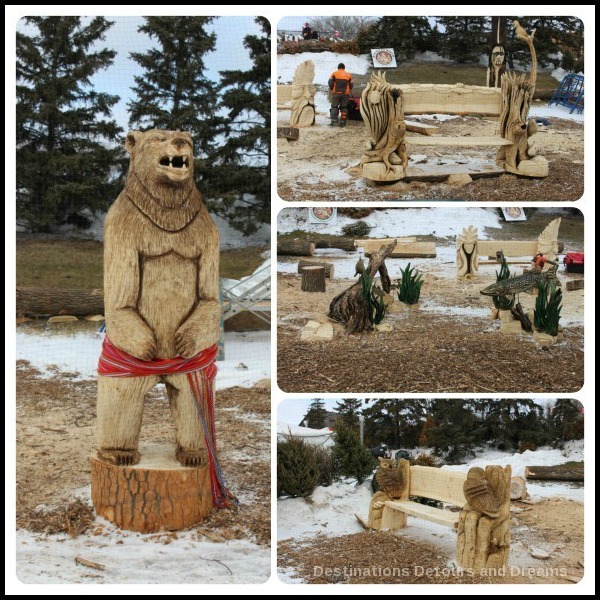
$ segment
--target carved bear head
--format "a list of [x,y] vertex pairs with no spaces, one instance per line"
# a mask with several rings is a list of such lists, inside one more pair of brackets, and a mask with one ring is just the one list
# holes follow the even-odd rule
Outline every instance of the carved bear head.
[[126,136],[125,148],[131,156],[130,165],[130,173],[134,172],[139,180],[143,182],[150,188],[167,185],[177,187],[184,186],[193,179],[193,143],[190,133],[153,129],[145,132],[131,131]]

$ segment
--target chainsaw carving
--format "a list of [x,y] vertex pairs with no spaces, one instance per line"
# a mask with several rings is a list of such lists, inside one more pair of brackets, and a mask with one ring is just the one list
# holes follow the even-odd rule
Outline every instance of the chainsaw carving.
[[491,48],[489,53],[487,75],[487,87],[501,87],[501,78],[506,72],[506,53],[505,48],[502,44],[498,43]]
[[550,266],[546,271],[539,267],[534,267],[530,270],[526,270],[522,275],[499,281],[487,287],[480,291],[481,295],[492,296],[514,296],[521,293],[535,293],[541,283],[548,284],[551,280],[558,288],[562,285],[557,276],[558,264]]
[[[118,352],[124,351],[135,360],[172,359],[176,357],[192,358],[214,345],[218,339],[220,314],[219,291],[219,233],[202,202],[193,177],[193,143],[189,133],[151,130],[144,133],[133,131],[127,135],[125,146],[130,155],[130,167],[125,187],[109,211],[105,226],[104,271],[105,308],[107,337]],[[176,431],[176,457],[185,467],[206,464],[205,438],[194,397],[186,374],[163,375],[155,372],[142,376],[98,376],[98,456],[107,463],[131,465],[139,461],[138,447],[145,395],[159,382],[165,383]],[[211,380],[198,393],[204,403],[212,389]]]
[[315,106],[315,97],[316,89],[313,83],[315,72],[314,64],[310,59],[301,63],[296,69],[294,75],[291,94],[292,106],[290,121],[291,127],[303,127],[312,126],[315,122],[316,109]]
[[458,273],[458,277],[470,279],[477,275],[479,263],[478,250],[478,230],[473,225],[463,229],[462,233],[457,236],[456,245],[456,250]]
[[538,237],[538,246],[537,253],[543,254],[546,259],[552,261],[556,261],[558,250],[558,233],[561,222],[561,218],[557,218],[550,222]]
[[375,474],[375,478],[380,490],[386,493],[391,499],[400,498],[407,483],[403,473],[404,470],[397,460],[383,458],[379,458],[379,466]]

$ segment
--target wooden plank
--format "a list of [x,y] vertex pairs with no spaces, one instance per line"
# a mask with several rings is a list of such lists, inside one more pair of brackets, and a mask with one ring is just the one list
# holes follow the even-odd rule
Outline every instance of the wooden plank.
[[385,505],[386,508],[430,521],[438,524],[456,529],[458,527],[459,513],[441,509],[410,501],[388,501]]
[[538,241],[529,241],[525,240],[521,241],[503,240],[479,240],[477,245],[479,256],[489,256],[494,257],[498,251],[502,250],[505,257],[532,257],[538,252]]
[[468,114],[499,116],[501,108],[501,88],[490,88],[483,86],[472,86],[459,84],[454,85],[444,84],[409,84],[393,85],[392,88],[401,89],[404,115],[436,113],[463,115]]
[[416,145],[419,146],[441,146],[460,147],[483,146],[499,146],[512,145],[512,142],[499,136],[441,136],[425,137],[405,136],[405,142],[408,147]]
[[277,87],[277,103],[291,102],[292,98],[292,85],[290,84],[283,85],[279,84]]
[[[436,258],[436,247],[435,242],[410,242],[406,243],[402,242],[397,244],[394,250],[389,256],[391,258]],[[370,254],[379,250],[383,244],[376,241],[367,243],[363,246],[365,255],[369,256]]]
[[403,179],[406,181],[445,181],[451,174],[460,174],[464,173],[468,174],[474,179],[484,177],[490,177],[502,175],[506,171],[495,164],[482,162],[478,164],[426,164],[410,165],[406,168],[406,172]]
[[440,128],[436,126],[422,123],[415,121],[409,121],[405,120],[404,122],[407,130],[414,133],[419,133],[423,135],[431,136],[438,132],[439,132]]
[[434,467],[412,466],[410,470],[411,474],[410,479],[410,495],[428,498],[453,504],[462,508],[466,501],[463,490],[463,485],[466,479],[466,474],[459,472],[439,469]]
[[572,291],[582,289],[584,289],[584,279],[579,279],[577,280],[567,281],[566,284],[566,288],[568,291]]
[[417,236],[403,236],[405,237],[376,238],[372,238],[358,239],[354,240],[355,247],[364,247],[365,243],[375,242],[380,243],[383,245],[387,245],[391,243],[395,238],[398,243],[413,243],[417,242]]

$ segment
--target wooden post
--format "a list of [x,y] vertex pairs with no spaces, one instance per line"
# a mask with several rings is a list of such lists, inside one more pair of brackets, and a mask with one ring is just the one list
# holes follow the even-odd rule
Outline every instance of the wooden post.
[[471,569],[478,575],[482,569],[498,569],[507,565],[510,546],[510,503],[511,467],[487,466],[485,470],[475,467],[470,469],[464,485],[464,491],[467,502],[460,513],[457,540],[457,562],[463,569]]
[[298,273],[303,274],[303,268],[311,266],[319,266],[324,268],[325,278],[333,278],[334,272],[334,263],[312,261],[301,259],[298,264]]
[[315,243],[307,240],[293,239],[295,240],[278,240],[277,245],[277,254],[280,255],[305,256],[313,256],[315,252]]
[[301,290],[305,292],[326,292],[325,275],[325,268],[322,266],[308,266],[302,268],[302,275]]
[[198,524],[211,512],[213,506],[209,470],[206,464],[195,468],[183,467],[174,457],[174,451],[169,445],[143,447],[140,462],[133,466],[117,466],[95,457],[91,458],[91,495],[93,504],[98,514],[123,529],[145,533],[178,530]]

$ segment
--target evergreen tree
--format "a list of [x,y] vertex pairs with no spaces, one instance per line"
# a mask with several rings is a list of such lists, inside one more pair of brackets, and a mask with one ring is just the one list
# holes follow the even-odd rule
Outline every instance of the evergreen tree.
[[487,441],[496,443],[500,449],[508,450],[518,448],[521,441],[539,445],[549,441],[543,426],[543,408],[530,399],[500,399],[489,403],[487,416],[485,420]]
[[197,182],[202,178],[206,157],[213,151],[215,134],[217,95],[216,84],[206,76],[204,58],[206,54],[215,50],[216,34],[207,32],[206,27],[216,18],[201,16],[180,16],[158,17],[145,17],[145,23],[138,28],[139,32],[147,34],[157,45],[145,53],[133,52],[130,57],[144,69],[143,74],[134,77],[135,85],[133,89],[136,99],[128,104],[130,126],[144,130],[153,128],[189,132],[194,139],[195,173]]
[[358,415],[360,414],[362,407],[362,401],[358,399],[345,398],[337,402],[334,411],[340,414],[340,418],[344,423],[347,426],[357,431],[359,427],[359,422]]
[[437,18],[437,22],[444,30],[442,49],[442,55],[459,63],[477,61],[482,54],[487,55],[489,43],[490,19],[485,17],[449,16]]
[[411,399],[377,399],[368,407],[362,411],[365,418],[365,438],[370,446],[384,442],[392,448],[413,447],[418,444],[418,437],[421,431],[427,408],[427,401]]
[[261,224],[270,222],[270,101],[271,95],[270,24],[266,18],[258,17],[256,21],[262,30],[262,35],[247,35],[243,40],[253,62],[252,68],[246,71],[236,70],[221,72],[220,90],[221,94],[220,108],[227,111],[226,119],[221,120],[218,131],[224,139],[224,144],[216,148],[211,157],[211,166],[205,174],[209,209],[227,220],[231,226],[248,235],[256,231]]
[[398,61],[413,58],[417,52],[429,50],[429,40],[431,33],[431,27],[429,21],[426,17],[411,17],[387,16],[379,19],[368,27],[360,31],[356,41],[359,45],[360,51],[368,53],[372,48],[385,47],[393,47]]
[[340,419],[335,424],[334,444],[332,451],[336,474],[343,477],[354,478],[360,483],[371,475],[376,465],[376,461],[367,448],[362,445],[359,437],[355,431],[350,428]]
[[[117,141],[121,130],[110,117],[112,107],[120,98],[96,90],[90,85],[91,76],[112,64],[116,52],[96,47],[113,23],[102,17],[94,17],[85,25],[80,17],[25,17],[28,33],[17,31],[17,105],[16,110],[17,132],[17,217],[33,231],[51,231],[54,226],[69,219],[85,225],[85,217],[79,213],[84,209],[95,210],[105,208],[114,200],[116,193],[114,167],[121,152],[110,144]],[[29,34],[32,27],[38,31]]]
[[576,439],[582,439],[584,431],[583,407],[579,401],[571,399],[557,399],[551,410],[550,417],[550,421],[555,440],[561,442]]
[[308,420],[308,428],[321,429],[325,427],[327,414],[323,400],[319,399],[314,399],[311,403],[308,411],[304,420]]

